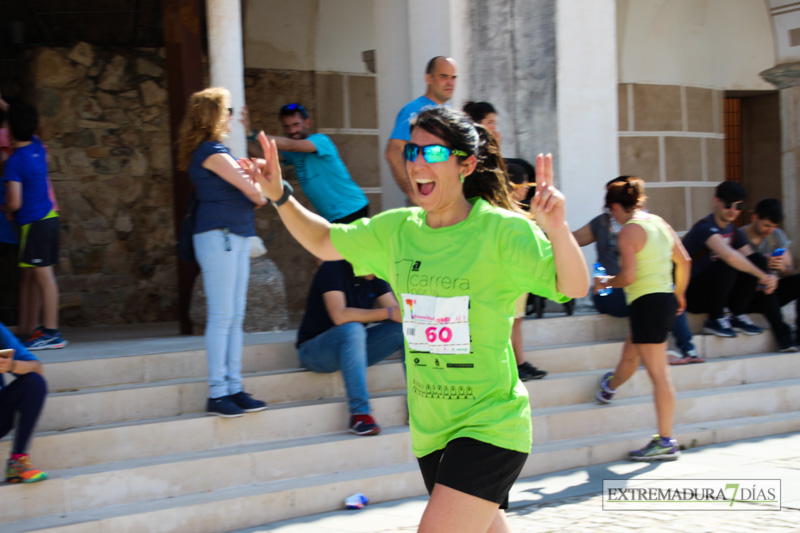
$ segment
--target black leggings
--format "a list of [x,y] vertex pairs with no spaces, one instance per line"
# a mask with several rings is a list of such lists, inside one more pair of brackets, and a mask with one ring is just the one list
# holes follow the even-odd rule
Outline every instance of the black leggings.
[[15,432],[12,454],[21,454],[26,453],[37,421],[42,409],[48,391],[46,382],[40,374],[34,372],[18,376],[13,382],[0,390],[0,439],[8,434],[13,426],[15,413],[19,413],[18,423]]

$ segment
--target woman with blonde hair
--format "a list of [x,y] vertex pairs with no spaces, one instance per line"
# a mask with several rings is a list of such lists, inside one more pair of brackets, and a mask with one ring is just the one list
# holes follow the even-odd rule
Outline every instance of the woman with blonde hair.
[[686,307],[685,292],[689,281],[691,261],[682,243],[671,226],[659,217],[643,210],[645,200],[644,181],[636,176],[611,181],[607,186],[606,206],[615,220],[623,226],[618,235],[617,245],[620,256],[620,271],[614,276],[597,276],[594,281],[595,294],[603,287],[624,288],[626,301],[629,306],[630,332],[623,346],[622,357],[615,370],[603,376],[595,398],[602,403],[609,403],[618,388],[634,374],[642,361],[652,382],[659,433],[644,448],[629,452],[630,460],[646,462],[676,460],[680,454],[677,442],[673,437],[675,394],[667,362],[666,337],[676,318]]
[[250,263],[250,237],[255,236],[254,209],[265,204],[266,200],[259,185],[250,178],[222,142],[229,131],[233,110],[230,106],[230,94],[225,88],[209,88],[193,94],[189,100],[178,143],[178,162],[180,168],[187,171],[196,188],[198,201],[193,241],[196,257],[201,269],[207,304],[205,339],[209,377],[209,393],[206,414],[224,417],[234,417],[265,409],[267,403],[255,399],[242,390],[242,364],[243,327]]

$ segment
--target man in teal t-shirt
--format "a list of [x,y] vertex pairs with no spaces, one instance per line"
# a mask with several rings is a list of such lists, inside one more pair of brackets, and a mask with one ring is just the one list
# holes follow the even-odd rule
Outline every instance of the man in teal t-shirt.
[[[526,388],[518,379],[510,337],[516,299],[525,292],[533,292],[559,302],[568,299],[557,292],[551,245],[538,226],[521,216],[492,206],[483,200],[473,198],[474,205],[467,219],[453,226],[434,229],[426,224],[426,213],[420,208],[397,209],[345,226],[332,226],[331,239],[337,251],[353,264],[357,274],[370,272],[389,282],[396,295],[403,313],[410,420],[413,451],[418,458],[444,447],[455,438],[468,437],[500,447],[525,453],[530,453],[532,437],[531,412]],[[476,242],[475,235],[486,237]]]
[[367,197],[351,177],[335,146],[329,137],[321,133],[310,134],[310,118],[306,109],[300,104],[287,104],[280,109],[279,117],[287,137],[270,136],[276,143],[282,158],[286,163],[294,166],[301,186],[318,213],[331,223],[348,223],[369,215],[369,206]]

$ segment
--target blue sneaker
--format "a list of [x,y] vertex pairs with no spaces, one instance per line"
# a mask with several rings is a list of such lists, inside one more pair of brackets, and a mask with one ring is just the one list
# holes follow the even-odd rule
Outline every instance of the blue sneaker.
[[736,337],[736,333],[732,327],[730,322],[727,317],[723,316],[715,318],[708,318],[704,323],[703,328],[703,332],[715,335],[721,337],[728,337],[726,338]]
[[59,349],[64,347],[69,343],[61,337],[59,332],[56,332],[56,334],[52,335],[46,333],[42,333],[37,336],[33,336],[27,341],[23,343],[23,346],[29,350]]
[[244,415],[244,410],[234,402],[231,396],[223,396],[218,398],[209,398],[207,404],[206,414],[218,416],[225,418],[240,417]]
[[267,403],[263,401],[252,398],[250,394],[241,391],[230,396],[230,399],[240,408],[245,412],[258,412],[266,409]]
[[741,332],[747,335],[756,335],[762,333],[763,329],[755,325],[746,314],[741,314],[735,315],[730,319],[730,326],[736,331]]
[[601,403],[607,404],[612,400],[616,390],[609,387],[608,384],[614,376],[613,372],[607,372],[601,379],[600,384],[600,388],[597,392],[595,396],[596,400]]
[[673,461],[678,459],[680,455],[680,451],[676,439],[672,438],[663,438],[658,435],[654,435],[652,439],[648,445],[641,449],[629,452],[629,459],[633,461],[642,462],[669,461]]

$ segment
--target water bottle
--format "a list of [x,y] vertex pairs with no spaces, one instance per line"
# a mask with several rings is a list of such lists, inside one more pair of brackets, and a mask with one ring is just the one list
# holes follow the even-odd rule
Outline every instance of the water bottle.
[[[607,274],[606,269],[598,261],[594,265],[594,278],[601,277],[605,277]],[[612,293],[612,288],[608,287],[602,287],[598,292],[599,296],[606,296]]]
[[362,509],[368,504],[369,500],[364,494],[358,493],[345,499],[345,504],[347,509]]

